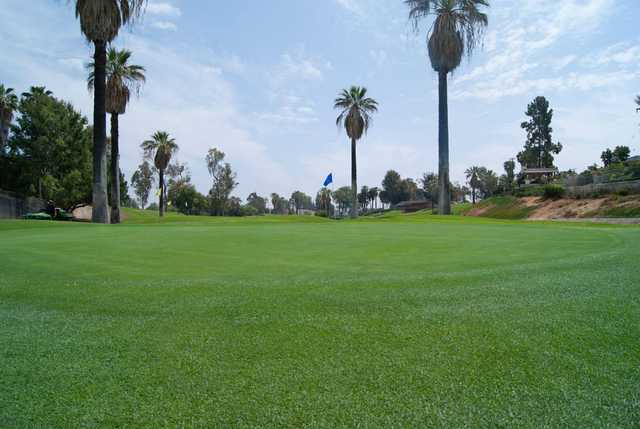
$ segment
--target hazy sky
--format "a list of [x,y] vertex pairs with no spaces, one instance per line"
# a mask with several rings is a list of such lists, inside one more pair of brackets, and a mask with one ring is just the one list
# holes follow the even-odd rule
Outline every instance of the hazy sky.
[[[333,101],[339,90],[353,84],[366,86],[381,106],[368,136],[359,145],[359,185],[377,186],[388,168],[413,178],[437,169],[437,81],[426,56],[425,33],[415,34],[407,20],[407,9],[401,0],[267,0],[241,1],[201,0],[152,0],[142,21],[131,31],[123,31],[114,46],[134,51],[133,61],[146,67],[148,80],[139,100],[133,100],[121,121],[122,167],[128,179],[141,160],[140,143],[158,129],[170,132],[180,145],[179,160],[189,164],[195,184],[203,194],[211,187],[204,159],[208,147],[221,148],[238,174],[240,185],[236,194],[244,199],[252,191],[265,195],[275,191],[288,196],[296,188],[315,195],[327,173],[333,172],[337,186],[350,184],[348,139],[336,130]],[[519,152],[525,138],[520,126],[528,102],[538,95],[546,95],[555,110],[555,137],[566,147],[556,161],[561,169],[581,169],[597,160],[605,146],[630,145],[634,154],[640,152],[639,115],[634,114],[634,96],[640,93],[640,1],[634,0],[492,0],[489,28],[484,47],[455,73],[450,82],[451,163],[453,181],[463,181],[463,170],[472,165],[484,165],[502,174],[502,163]],[[32,85],[44,85],[91,117],[92,101],[86,90],[84,67],[92,52],[80,33],[71,2],[61,0],[21,0],[2,0],[0,11],[0,82],[22,92]]]

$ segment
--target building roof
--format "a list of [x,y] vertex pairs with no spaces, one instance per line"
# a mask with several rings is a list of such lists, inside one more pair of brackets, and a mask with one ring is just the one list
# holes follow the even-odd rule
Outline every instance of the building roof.
[[552,168],[524,168],[522,171],[523,174],[542,174],[557,173],[558,169],[554,167]]

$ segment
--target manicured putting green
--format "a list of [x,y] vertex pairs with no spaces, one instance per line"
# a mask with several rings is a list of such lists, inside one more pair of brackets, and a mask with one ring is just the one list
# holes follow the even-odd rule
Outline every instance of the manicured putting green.
[[634,427],[640,420],[640,227],[614,227],[498,221],[418,215],[336,222],[313,218],[226,219],[170,217],[159,223],[151,214],[129,213],[130,222],[122,226],[0,221],[0,428],[324,427]]

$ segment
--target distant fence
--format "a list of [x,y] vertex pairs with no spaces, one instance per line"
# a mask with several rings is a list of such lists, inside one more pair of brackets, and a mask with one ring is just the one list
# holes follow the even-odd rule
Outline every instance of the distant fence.
[[566,186],[566,191],[569,196],[587,197],[602,194],[610,194],[622,192],[627,192],[630,194],[640,194],[640,180],[633,180],[631,181],[615,182],[595,183],[579,186]]
[[0,190],[0,219],[13,219],[21,217],[27,213],[40,211],[46,207],[46,202],[38,198],[21,196],[13,193]]

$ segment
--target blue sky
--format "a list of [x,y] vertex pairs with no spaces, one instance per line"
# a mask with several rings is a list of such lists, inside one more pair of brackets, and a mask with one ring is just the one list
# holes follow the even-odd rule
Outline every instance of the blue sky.
[[[332,102],[339,90],[352,84],[365,85],[382,106],[367,137],[359,144],[359,185],[377,186],[388,168],[413,178],[437,169],[437,81],[427,59],[424,31],[416,36],[407,20],[407,11],[401,0],[266,0],[247,2],[225,2],[217,0],[151,0],[143,20],[131,31],[123,31],[114,46],[133,50],[135,62],[147,67],[148,83],[121,120],[123,169],[128,179],[141,159],[139,144],[156,130],[166,130],[175,136],[181,148],[177,159],[188,163],[196,186],[205,194],[211,185],[203,158],[210,147],[221,148],[238,174],[237,195],[244,198],[251,192],[288,194],[297,189],[315,195],[327,173],[333,171],[337,186],[349,185],[349,146],[346,137],[336,129]],[[627,144],[636,155],[640,152],[640,115],[636,115],[633,100],[640,91],[640,4],[635,0],[491,0],[490,24],[483,48],[449,80],[452,180],[462,182],[465,168],[481,164],[502,173],[502,162],[515,156],[525,141],[521,127],[527,103],[537,95],[546,95],[555,110],[555,137],[566,147],[556,161],[561,169],[581,169],[597,160],[604,147]],[[0,81],[20,92],[32,85],[45,85],[59,97],[71,101],[90,118],[92,102],[86,90],[83,66],[93,51],[81,35],[71,4],[65,0],[32,0],[28,9],[23,0],[3,0],[0,10]]]

